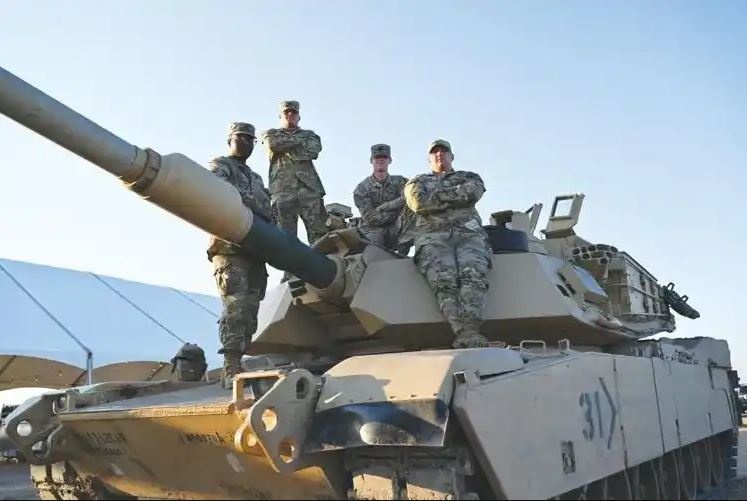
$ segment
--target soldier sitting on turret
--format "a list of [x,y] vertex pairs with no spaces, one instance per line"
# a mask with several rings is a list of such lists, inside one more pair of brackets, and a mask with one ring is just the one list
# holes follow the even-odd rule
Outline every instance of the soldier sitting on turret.
[[479,175],[466,171],[454,171],[452,165],[454,157],[449,142],[439,139],[432,142],[429,148],[429,162],[433,173],[419,175],[408,182],[404,189],[406,203],[416,215],[415,230],[415,253],[414,260],[418,270],[426,277],[435,294],[440,308],[455,334],[454,348],[475,348],[487,346],[487,339],[480,334],[485,296],[488,287],[487,272],[491,265],[492,253],[487,236],[475,206],[485,191],[483,182]]
[[388,174],[389,166],[392,162],[390,145],[384,144],[376,144],[371,147],[371,154],[370,161],[373,166],[373,173],[358,184],[353,193],[355,203],[361,214],[362,221],[358,228],[362,235],[371,242],[406,255],[412,243],[405,241],[401,243],[400,235],[407,225],[408,217],[412,220],[412,214],[406,206],[403,194],[403,189],[407,181],[406,177]]
[[[247,350],[257,327],[257,317],[260,300],[264,298],[268,277],[265,263],[249,256],[235,244],[213,237],[208,250],[208,258],[212,261],[216,283],[224,306],[223,313],[219,321],[219,333],[222,346],[220,351],[224,356],[224,385],[229,386],[234,375],[242,371],[241,358]],[[259,174],[255,173],[246,163],[253,151],[256,140],[254,126],[247,123],[238,122],[230,124],[228,136],[229,155],[210,160],[210,170],[237,189],[245,206],[257,216],[270,222],[271,216],[270,197]]]

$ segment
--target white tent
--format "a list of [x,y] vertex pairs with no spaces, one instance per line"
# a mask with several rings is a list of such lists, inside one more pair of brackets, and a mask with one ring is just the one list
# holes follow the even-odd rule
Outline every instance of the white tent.
[[196,343],[204,349],[211,370],[219,366],[217,323],[221,310],[220,300],[216,297],[186,292],[171,288],[146,284],[100,275],[4,259],[0,259],[0,389],[27,386],[63,387],[86,383],[90,367],[93,381],[162,379],[169,377],[170,367],[169,361],[184,342]]

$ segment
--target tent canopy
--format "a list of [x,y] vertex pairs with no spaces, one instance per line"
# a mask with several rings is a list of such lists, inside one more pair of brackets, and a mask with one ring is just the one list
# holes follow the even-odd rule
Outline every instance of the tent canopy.
[[219,366],[217,323],[222,307],[218,297],[180,291],[172,288],[145,284],[91,273],[64,269],[0,258],[0,385],[9,379],[8,371],[21,370],[23,360],[37,364],[39,359],[46,359],[58,364],[56,371],[64,367],[67,374],[71,367],[85,369],[90,355],[96,373],[107,373],[99,369],[129,362],[168,362],[184,342],[196,343],[204,349],[210,369]]

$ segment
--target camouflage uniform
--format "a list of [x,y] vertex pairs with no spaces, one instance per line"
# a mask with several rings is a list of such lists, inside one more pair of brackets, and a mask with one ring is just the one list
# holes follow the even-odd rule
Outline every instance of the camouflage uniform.
[[[401,230],[407,221],[407,215],[413,215],[406,206],[404,201],[403,190],[407,180],[404,176],[389,175],[380,183],[372,174],[359,183],[355,189],[353,195],[355,204],[360,212],[362,221],[358,227],[362,235],[370,241],[385,248],[407,254],[411,243],[400,243],[399,239]],[[390,156],[390,146],[383,144],[378,144],[371,147],[371,157],[384,154]]]
[[[471,172],[453,170],[440,175],[435,173],[419,175],[407,183],[404,190],[407,204],[416,215],[415,230],[415,263],[418,269],[427,279],[434,291],[440,308],[456,335],[455,348],[487,346],[487,340],[479,334],[482,321],[485,294],[488,288],[487,273],[491,266],[492,252],[475,205],[485,191],[484,185],[479,175]],[[451,150],[448,142],[439,140],[431,146],[442,145]]]
[[[250,257],[234,244],[212,236],[208,252],[208,258],[212,263],[216,282],[224,308],[223,313],[219,321],[219,332],[222,349],[218,352],[226,355],[226,364],[240,364],[240,358],[248,348],[257,326],[257,316],[260,300],[264,298],[267,282],[267,273],[265,263]],[[220,157],[210,161],[210,168],[212,172],[232,185],[237,189],[245,206],[251,210],[255,215],[269,221],[271,217],[270,198],[260,176],[239,160],[233,157]],[[233,123],[228,135],[239,132],[254,136],[254,127],[249,124]],[[226,372],[236,372],[237,367],[232,367]]]
[[[322,149],[320,137],[312,131],[299,128],[266,129],[261,135],[262,142],[265,146],[270,160],[269,173],[269,189],[272,199],[273,212],[279,226],[292,235],[297,235],[297,222],[300,215],[306,229],[309,243],[312,244],[327,232],[325,223],[327,216],[323,200],[325,190],[312,162],[317,158]],[[281,104],[281,112],[287,109],[299,110],[299,103],[295,101],[286,101]]]

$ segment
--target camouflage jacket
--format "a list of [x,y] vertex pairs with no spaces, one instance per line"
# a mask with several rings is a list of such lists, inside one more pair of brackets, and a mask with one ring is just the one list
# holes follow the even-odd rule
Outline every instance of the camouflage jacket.
[[[233,157],[218,157],[209,162],[210,170],[219,177],[229,183],[237,189],[245,206],[251,210],[255,215],[269,221],[271,220],[270,196],[263,183],[261,176]],[[215,254],[235,254],[241,252],[238,246],[213,236],[208,251],[208,256],[211,260]]]
[[415,231],[415,247],[421,245],[431,238],[444,238],[453,232],[464,232],[480,234],[487,238],[481,219],[475,207],[485,190],[483,182],[479,175],[466,171],[452,171],[441,175],[432,173],[419,175],[408,182],[404,189],[406,204],[416,214]]
[[403,190],[407,180],[404,176],[388,175],[384,182],[379,182],[372,174],[358,184],[353,193],[354,202],[360,213],[364,223],[373,226],[385,226],[395,223],[399,214],[404,206]]
[[270,193],[275,197],[279,193],[295,193],[300,189],[307,188],[317,193],[321,196],[325,196],[325,190],[313,164],[313,160],[317,159],[322,149],[320,137],[312,131],[299,128],[291,129],[280,128],[267,130],[261,133],[261,140],[267,151],[270,163],[268,180]]

